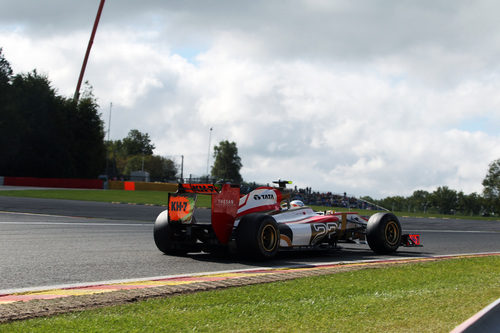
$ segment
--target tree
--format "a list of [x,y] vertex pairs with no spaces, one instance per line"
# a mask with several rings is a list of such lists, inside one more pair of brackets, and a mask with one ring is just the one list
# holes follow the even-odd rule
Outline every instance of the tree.
[[482,203],[482,198],[475,192],[467,195],[460,191],[457,195],[457,211],[458,211],[465,215],[479,215],[481,211]]
[[4,49],[0,48],[0,87],[3,87],[8,84],[10,80],[13,73],[10,64],[5,58],[3,54],[3,50]]
[[126,166],[127,162],[127,154],[123,144],[122,140],[111,140],[105,141],[106,151],[106,174],[111,178],[117,178],[122,175],[123,175],[123,171]]
[[104,128],[103,123],[98,112],[98,106],[94,98],[83,95],[79,100],[78,104],[72,116],[69,120],[69,128],[72,133],[72,146],[70,151],[76,171],[79,177],[92,178],[103,172],[104,168],[106,149],[104,143]]
[[[106,174],[112,178],[130,174],[130,171],[142,170],[142,162],[144,157],[145,165],[149,165],[149,161],[155,160],[157,167],[149,166],[144,169],[150,173],[152,179],[163,179],[171,177],[172,170],[161,165],[166,163],[162,157],[153,155],[154,146],[152,143],[148,133],[143,133],[136,129],[131,129],[126,137],[122,140],[114,140],[106,141],[107,157],[107,167]],[[152,156],[157,159],[147,159]],[[159,172],[148,170],[152,168]]]
[[241,159],[238,155],[238,150],[235,142],[230,142],[226,140],[220,142],[219,145],[214,147],[214,163],[211,169],[211,175],[215,178],[234,182],[235,183],[242,183],[242,178],[240,174],[240,170],[242,166]]
[[422,190],[417,190],[413,192],[412,196],[408,198],[415,211],[422,211],[425,213],[431,204],[431,198],[430,200],[431,195],[429,192]]
[[452,213],[456,210],[457,204],[457,192],[448,188],[447,186],[443,186],[438,188],[432,193],[431,197],[433,202],[433,205],[437,208],[439,213],[444,214],[448,214]]
[[172,160],[156,155],[144,156],[140,155],[131,156],[127,161],[127,164],[123,173],[126,175],[130,175],[131,171],[142,170],[143,167],[145,171],[149,172],[152,181],[166,181],[175,179],[177,172],[177,168]]
[[484,197],[491,209],[493,209],[496,213],[500,213],[500,158],[490,163],[488,171],[482,183],[483,187],[483,193]]
[[[3,82],[5,86],[0,89],[2,93],[8,90],[7,98],[0,93],[0,147],[2,147],[2,158],[0,158],[0,174],[7,176],[55,177],[70,178],[93,178],[103,171],[105,161],[104,138],[103,124],[98,113],[95,99],[88,97],[84,98],[77,104],[71,99],[58,96],[47,77],[40,75],[35,70],[26,74],[18,74]],[[11,73],[10,68],[2,55],[0,59],[2,75]]]
[[5,145],[8,144],[7,139],[7,135],[12,133],[8,130],[11,129],[9,124],[10,120],[15,114],[12,104],[12,91],[10,83],[11,78],[12,74],[12,70],[8,61],[4,57],[2,52],[2,48],[0,48],[0,147],[2,147],[2,155],[0,158],[0,165],[5,164],[1,160],[5,158],[4,150],[10,148]]
[[403,211],[407,209],[407,202],[408,202],[407,198],[400,196],[395,196],[391,197],[388,197],[383,199],[376,202],[375,203],[392,211]]
[[135,155],[152,155],[155,148],[156,147],[152,144],[148,134],[146,133],[141,133],[138,129],[133,129],[129,131],[129,132],[127,137],[123,139],[123,145],[126,151],[128,156]]

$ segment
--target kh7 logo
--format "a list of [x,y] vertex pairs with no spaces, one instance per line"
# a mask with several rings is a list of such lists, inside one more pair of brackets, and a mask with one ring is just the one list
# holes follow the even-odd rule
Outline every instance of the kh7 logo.
[[183,223],[188,223],[191,221],[194,205],[193,201],[189,197],[179,196],[171,196],[169,206],[169,215],[170,221],[179,221]]
[[217,189],[214,185],[206,184],[189,184],[191,185],[186,185],[186,189],[190,189],[191,191],[203,193],[217,193]]
[[170,210],[173,211],[186,211],[188,206],[188,202],[186,202],[172,201],[171,204]]

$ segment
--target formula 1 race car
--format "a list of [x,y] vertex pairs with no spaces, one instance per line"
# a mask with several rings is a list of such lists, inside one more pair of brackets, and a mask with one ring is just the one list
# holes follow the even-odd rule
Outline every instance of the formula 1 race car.
[[[240,186],[228,184],[218,187],[212,184],[179,184],[177,192],[168,194],[168,208],[157,217],[154,227],[154,240],[159,250],[168,255],[182,255],[188,252],[213,251],[222,248],[234,249],[245,258],[260,260],[274,257],[278,251],[290,250],[335,249],[338,243],[367,243],[374,252],[381,254],[388,254],[397,250],[399,246],[420,246],[420,236],[416,234],[403,234],[399,220],[394,214],[387,212],[376,213],[367,219],[354,212],[316,212],[299,202],[290,201],[290,195],[277,188],[269,187],[260,187],[245,195],[240,195]],[[211,209],[203,208],[196,208],[197,194],[211,195]]]

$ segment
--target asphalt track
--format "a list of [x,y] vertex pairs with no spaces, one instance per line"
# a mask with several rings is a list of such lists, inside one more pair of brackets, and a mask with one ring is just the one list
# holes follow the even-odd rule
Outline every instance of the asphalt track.
[[286,253],[278,256],[275,260],[263,263],[245,262],[234,256],[198,253],[182,257],[165,256],[156,249],[152,237],[154,220],[164,207],[43,199],[0,197],[0,294],[30,288],[127,279],[137,279],[170,275],[264,267],[288,266],[330,262],[429,256],[468,253],[500,252],[500,222],[445,219],[401,218],[404,232],[420,232],[424,248],[401,248],[394,256],[379,256],[372,253],[366,245],[343,245],[341,250],[316,253]]

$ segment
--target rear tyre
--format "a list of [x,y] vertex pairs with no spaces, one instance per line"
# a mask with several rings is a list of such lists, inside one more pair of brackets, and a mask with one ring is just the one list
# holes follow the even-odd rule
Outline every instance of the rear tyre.
[[275,219],[268,215],[258,214],[243,216],[236,230],[236,245],[239,254],[248,259],[259,260],[269,259],[275,256],[278,250],[280,237],[278,226]]
[[371,249],[378,254],[388,254],[396,251],[401,243],[402,228],[398,219],[393,213],[376,213],[370,217],[367,227],[367,241]]
[[176,232],[175,226],[172,226],[168,221],[168,211],[163,211],[157,218],[154,225],[154,240],[157,248],[165,254],[170,255],[185,255],[191,249],[183,242],[176,241],[177,236],[178,232]]

